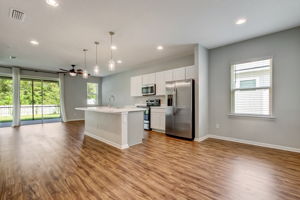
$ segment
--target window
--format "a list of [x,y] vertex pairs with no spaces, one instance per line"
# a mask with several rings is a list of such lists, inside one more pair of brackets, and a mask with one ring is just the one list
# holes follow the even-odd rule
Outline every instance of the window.
[[231,112],[234,114],[259,115],[263,115],[267,116],[272,115],[272,59],[266,59],[262,60],[258,60],[258,61],[235,64],[231,66],[231,103],[232,101]]
[[240,83],[240,88],[251,88],[256,87],[256,79],[251,79],[253,80],[241,80]]
[[90,105],[94,105],[98,104],[98,84],[96,83],[87,83],[87,104]]
[[10,126],[13,118],[12,112],[13,114],[13,84],[12,79],[13,78],[9,77],[0,76],[0,127],[5,126]]

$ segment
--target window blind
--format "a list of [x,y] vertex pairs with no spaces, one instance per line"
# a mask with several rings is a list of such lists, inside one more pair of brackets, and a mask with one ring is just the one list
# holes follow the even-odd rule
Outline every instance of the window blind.
[[237,64],[231,66],[231,85],[232,107],[232,113],[237,114],[265,115],[271,115],[272,111],[271,109],[272,105],[271,99],[272,85],[272,59],[265,59],[256,61]]

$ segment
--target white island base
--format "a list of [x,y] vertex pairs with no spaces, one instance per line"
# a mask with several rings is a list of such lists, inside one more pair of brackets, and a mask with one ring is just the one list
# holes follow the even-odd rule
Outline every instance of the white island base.
[[120,149],[124,149],[137,144],[142,143],[144,132],[143,122],[144,118],[144,109],[136,108],[120,108],[98,107],[89,107],[85,108],[75,108],[78,110],[85,110],[85,134],[93,138]]

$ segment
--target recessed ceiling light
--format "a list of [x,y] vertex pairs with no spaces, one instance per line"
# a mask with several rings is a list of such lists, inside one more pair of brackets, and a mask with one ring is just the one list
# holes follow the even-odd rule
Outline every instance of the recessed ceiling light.
[[120,64],[122,63],[122,60],[118,60],[117,63]]
[[33,45],[39,45],[39,42],[35,40],[32,40],[29,42]]
[[165,48],[163,46],[159,45],[158,47],[157,45],[157,50],[163,50]]
[[55,0],[46,0],[46,3],[51,6],[55,7],[59,6],[58,2]]
[[241,18],[237,20],[236,20],[235,24],[237,25],[241,25],[247,22],[247,19],[245,18]]
[[111,47],[112,50],[116,50],[117,48],[117,46],[113,45]]

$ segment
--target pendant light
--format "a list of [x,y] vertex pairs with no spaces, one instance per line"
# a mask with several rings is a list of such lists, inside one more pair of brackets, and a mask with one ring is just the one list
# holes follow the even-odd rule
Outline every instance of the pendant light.
[[95,75],[96,74],[100,73],[99,72],[98,57],[98,48],[99,42],[95,41],[94,44],[95,42],[96,50],[96,64],[94,68]]
[[115,61],[113,59],[113,54],[112,50],[113,52],[112,36],[116,33],[112,32],[109,32],[110,36],[110,59],[108,63],[108,67],[109,71],[114,71],[115,69]]
[[83,49],[84,55],[84,69],[82,75],[83,78],[86,79],[87,79],[89,75],[88,74],[86,64],[86,53],[88,50],[87,49]]

